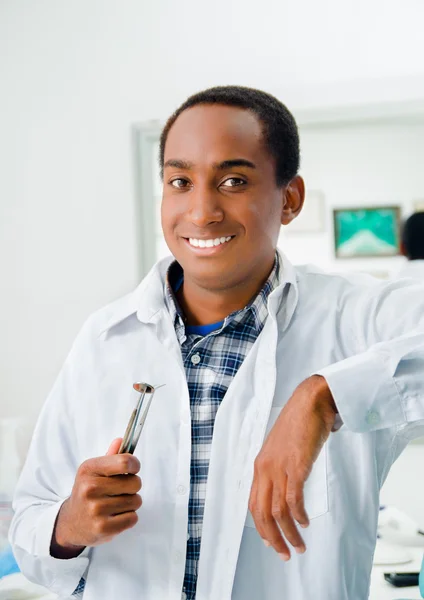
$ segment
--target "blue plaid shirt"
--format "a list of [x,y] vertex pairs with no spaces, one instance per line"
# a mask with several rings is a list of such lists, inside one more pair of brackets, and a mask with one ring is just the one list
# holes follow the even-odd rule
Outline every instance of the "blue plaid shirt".
[[[177,337],[181,347],[190,397],[192,427],[191,476],[186,564],[182,597],[188,600],[196,600],[197,569],[200,551],[203,517],[210,456],[215,418],[221,402],[231,382],[261,331],[268,315],[267,301],[269,294],[279,285],[280,271],[278,255],[277,253],[273,268],[261,290],[248,306],[227,316],[222,323],[204,327],[190,327],[185,325],[185,318],[174,294],[183,281],[183,272],[181,267],[176,261],[169,266],[165,288],[165,302],[173,320]],[[82,598],[86,579],[83,577],[73,595],[75,599]]]
[[189,505],[188,534],[185,574],[182,597],[188,600],[195,600],[198,563],[200,551],[206,488],[215,418],[221,402],[231,382],[261,331],[268,315],[267,300],[268,296],[279,284],[279,262],[277,253],[274,265],[268,279],[258,294],[248,306],[227,316],[222,323],[204,327],[190,327],[185,325],[185,319],[174,293],[182,283],[183,275],[181,266],[176,262],[172,263],[168,271],[165,300],[173,320],[177,337],[180,344],[190,397],[192,442],[191,461],[191,479]]

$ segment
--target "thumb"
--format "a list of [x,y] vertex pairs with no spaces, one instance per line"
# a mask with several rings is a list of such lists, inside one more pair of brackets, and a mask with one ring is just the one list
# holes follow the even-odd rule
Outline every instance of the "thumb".
[[110,445],[106,455],[113,455],[118,454],[118,452],[122,442],[122,438],[117,438],[113,440],[113,441]]

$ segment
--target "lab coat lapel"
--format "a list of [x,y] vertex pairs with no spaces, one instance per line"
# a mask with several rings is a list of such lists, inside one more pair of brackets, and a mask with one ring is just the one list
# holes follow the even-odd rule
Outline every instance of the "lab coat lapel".
[[298,294],[295,270],[284,256],[280,254],[283,282],[268,298],[269,315],[262,331],[228,389],[216,416],[209,468],[197,588],[197,599],[204,600],[215,598],[230,600],[240,545],[244,527],[253,476],[254,461],[263,443],[275,392],[277,349],[278,337],[287,329],[296,309]]
[[277,327],[275,321],[268,318],[264,329],[229,387],[216,417],[209,469],[197,587],[197,597],[201,600],[206,600],[212,597],[226,600],[230,598],[238,555],[246,514],[253,472],[254,460],[262,444],[275,389],[276,371],[275,355],[277,339]]

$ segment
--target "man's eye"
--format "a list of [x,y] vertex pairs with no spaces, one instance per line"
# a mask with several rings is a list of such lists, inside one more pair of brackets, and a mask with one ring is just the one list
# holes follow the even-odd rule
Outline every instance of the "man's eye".
[[232,177],[227,179],[220,185],[222,185],[226,187],[238,187],[245,184],[247,182],[243,179],[234,177]]
[[169,183],[174,187],[180,189],[182,189],[188,186],[189,184],[190,183],[186,180],[181,178],[178,178],[173,180]]

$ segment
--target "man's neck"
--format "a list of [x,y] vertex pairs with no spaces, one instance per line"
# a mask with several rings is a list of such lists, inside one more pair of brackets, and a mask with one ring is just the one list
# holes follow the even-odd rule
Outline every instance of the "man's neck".
[[272,270],[272,266],[267,272],[265,276],[253,278],[234,287],[223,290],[212,290],[203,288],[197,285],[192,280],[185,278],[183,284],[177,293],[177,298],[185,317],[188,325],[207,325],[223,321],[226,317],[234,312],[245,308],[261,290],[268,278]]

